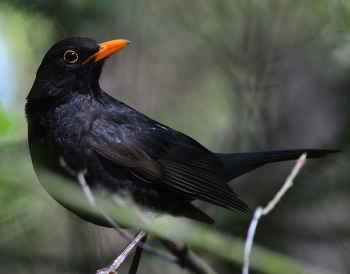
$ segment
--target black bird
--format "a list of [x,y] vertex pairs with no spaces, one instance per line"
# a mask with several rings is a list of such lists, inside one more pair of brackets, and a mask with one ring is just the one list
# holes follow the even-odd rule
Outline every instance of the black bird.
[[[88,185],[93,189],[103,189],[113,193],[129,193],[137,204],[150,210],[163,212],[176,216],[181,216],[210,224],[214,223],[213,219],[191,203],[195,198],[227,209],[249,212],[248,206],[240,200],[227,183],[233,179],[268,163],[297,159],[302,153],[307,152],[309,158],[318,158],[337,151],[308,149],[229,154],[213,153],[188,136],[153,120],[105,93],[99,86],[99,80],[105,59],[128,45],[128,40],[116,40],[100,44],[93,39],[85,38],[70,38],[59,42],[49,49],[38,70],[33,86],[28,95],[25,110],[28,123],[28,134],[30,151],[34,167],[38,176],[37,167],[42,166],[66,176],[71,176],[62,165],[61,158],[75,172],[86,171],[85,178]],[[90,219],[82,212],[77,211],[64,204],[69,209],[82,218],[100,225],[107,223]]]

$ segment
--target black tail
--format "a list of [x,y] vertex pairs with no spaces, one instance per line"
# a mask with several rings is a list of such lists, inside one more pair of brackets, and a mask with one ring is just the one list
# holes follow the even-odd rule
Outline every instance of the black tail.
[[235,178],[240,176],[264,165],[268,163],[278,162],[282,161],[295,160],[299,158],[303,153],[307,153],[307,158],[320,158],[328,155],[329,154],[340,152],[339,150],[332,150],[310,149],[298,149],[296,150],[290,150],[268,151],[245,153],[224,154],[216,153],[216,155],[225,163],[221,171],[222,181],[228,182]]

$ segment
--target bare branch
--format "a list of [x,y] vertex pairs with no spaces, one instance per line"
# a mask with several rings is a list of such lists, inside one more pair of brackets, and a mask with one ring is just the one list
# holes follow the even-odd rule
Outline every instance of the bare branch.
[[276,205],[289,188],[293,185],[293,181],[296,176],[306,161],[306,152],[300,156],[290,174],[287,178],[285,182],[282,187],[271,201],[267,205],[266,207],[258,207],[255,212],[249,228],[247,237],[244,250],[244,262],[242,270],[243,274],[249,274],[249,258],[251,251],[253,240],[258,222],[261,216],[268,214]]

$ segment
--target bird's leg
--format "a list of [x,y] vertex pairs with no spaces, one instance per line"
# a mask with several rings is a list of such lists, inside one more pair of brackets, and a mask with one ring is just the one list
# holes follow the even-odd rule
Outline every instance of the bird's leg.
[[[129,274],[136,274],[138,269],[139,263],[142,255],[143,249],[142,247],[138,246],[137,245],[136,249],[131,266],[129,272]],[[148,234],[147,236],[147,234],[140,240],[144,243],[146,242]]]
[[142,231],[140,231],[126,247],[120,255],[114,260],[112,264],[105,268],[101,269],[96,272],[96,274],[117,274],[117,271],[120,266],[124,261],[131,251],[136,247],[138,242],[139,242],[147,235],[146,232]]

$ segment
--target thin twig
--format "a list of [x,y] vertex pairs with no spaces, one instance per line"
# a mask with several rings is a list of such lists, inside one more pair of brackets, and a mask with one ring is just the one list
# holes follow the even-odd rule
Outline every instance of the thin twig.
[[242,270],[242,274],[249,274],[249,258],[252,246],[256,228],[259,220],[261,216],[268,214],[276,205],[289,188],[293,185],[293,181],[296,176],[306,161],[306,152],[299,157],[296,164],[288,177],[282,187],[271,201],[267,205],[266,207],[258,207],[255,212],[249,228],[244,250],[244,262]]
[[129,254],[137,245],[137,243],[141,241],[144,236],[145,238],[146,232],[142,231],[138,233],[134,238],[127,246],[118,257],[114,260],[112,264],[102,269],[97,270],[96,274],[115,274],[119,273],[117,272],[120,266],[125,260],[126,258]]

